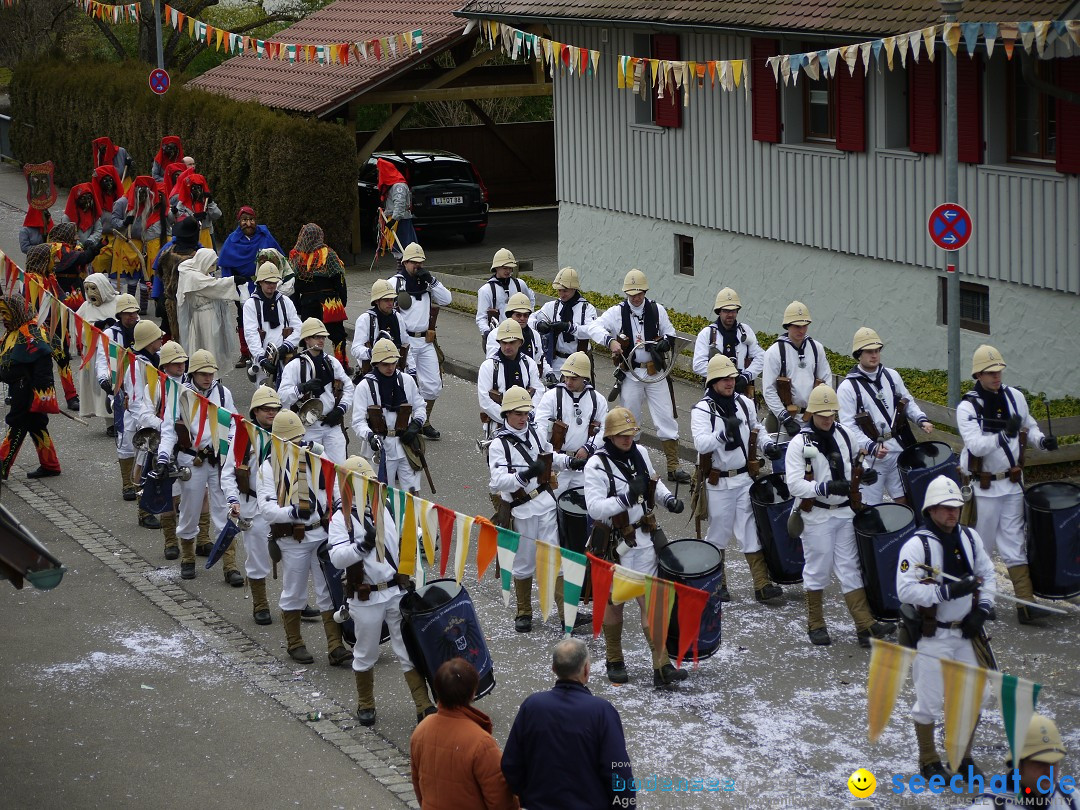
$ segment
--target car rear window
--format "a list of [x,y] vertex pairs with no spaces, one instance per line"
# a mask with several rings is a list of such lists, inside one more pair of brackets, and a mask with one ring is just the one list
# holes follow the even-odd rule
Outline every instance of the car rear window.
[[414,186],[447,181],[475,183],[476,181],[471,168],[468,164],[456,162],[437,162],[433,163],[420,163],[412,164],[409,171],[409,184]]

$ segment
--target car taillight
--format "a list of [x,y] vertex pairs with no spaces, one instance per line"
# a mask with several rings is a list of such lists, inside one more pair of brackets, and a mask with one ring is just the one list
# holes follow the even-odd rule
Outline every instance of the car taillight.
[[478,172],[474,168],[473,171],[481,192],[481,202],[488,202],[489,197],[487,188]]

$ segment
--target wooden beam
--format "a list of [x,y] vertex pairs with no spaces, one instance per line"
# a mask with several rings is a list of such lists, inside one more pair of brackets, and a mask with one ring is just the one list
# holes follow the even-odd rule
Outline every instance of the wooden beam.
[[368,139],[358,151],[357,156],[357,166],[362,166],[370,157],[373,152],[397,126],[412,108],[413,104],[405,104],[394,109],[386,120]]
[[492,134],[510,153],[521,165],[526,171],[530,177],[535,177],[535,162],[528,159],[502,131],[495,122],[484,110],[481,106],[471,99],[464,100],[464,104],[469,107],[482,123]]
[[522,84],[486,85],[470,87],[460,87],[374,92],[365,96],[365,103],[411,104],[424,102],[519,97],[552,96],[552,85],[548,83],[541,84],[529,83]]

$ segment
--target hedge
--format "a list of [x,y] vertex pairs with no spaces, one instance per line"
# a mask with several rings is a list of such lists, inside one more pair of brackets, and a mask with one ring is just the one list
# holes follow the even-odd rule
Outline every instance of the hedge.
[[197,171],[205,175],[223,215],[216,228],[219,239],[235,228],[235,213],[241,205],[252,205],[285,250],[290,250],[303,223],[316,222],[324,228],[328,245],[340,251],[349,249],[351,216],[357,199],[355,146],[352,133],[339,125],[286,115],[252,102],[240,102],[204,91],[183,89],[176,81],[164,96],[155,96],[148,87],[148,65],[141,63],[71,62],[54,58],[17,65],[12,81],[12,147],[19,160],[29,162],[55,161],[57,185],[69,186],[89,180],[92,170],[91,141],[106,134],[129,151],[139,174],[149,175],[162,135],[180,135],[186,152],[195,158]]

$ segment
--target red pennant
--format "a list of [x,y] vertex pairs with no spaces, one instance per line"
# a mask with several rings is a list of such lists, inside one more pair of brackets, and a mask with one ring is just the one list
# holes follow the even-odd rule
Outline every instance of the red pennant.
[[193,446],[197,448],[199,445],[202,437],[207,426],[208,419],[207,418],[209,406],[209,402],[206,398],[196,394],[198,397],[198,411],[199,425],[197,433]]
[[333,496],[336,473],[336,466],[334,462],[325,457],[321,457],[321,462],[324,490],[326,493],[328,505],[332,507]]
[[497,529],[489,519],[477,515],[474,520],[479,527],[477,550],[478,581],[482,578],[488,567],[497,555]]
[[440,577],[445,577],[446,570],[448,563],[456,517],[456,513],[452,509],[436,504],[435,506],[438,516],[440,551]]
[[679,583],[675,583],[676,593],[676,605],[678,613],[679,639],[679,646],[676,667],[680,666],[688,649],[692,644],[694,648],[694,666],[698,666],[698,640],[703,613],[708,601],[709,594],[705,591],[687,586]]
[[345,522],[347,528],[351,529],[352,525],[352,508],[354,494],[352,482],[353,478],[351,474],[346,472],[340,476],[339,492],[341,500],[341,507]]
[[244,425],[244,420],[241,414],[233,414],[232,417],[235,424],[233,447],[234,460],[237,466],[242,465],[246,454],[249,442],[249,437],[246,429]]
[[593,639],[597,638],[601,632],[605,610],[610,600],[614,571],[614,563],[603,560],[588,552],[587,557],[590,562],[593,603]]

